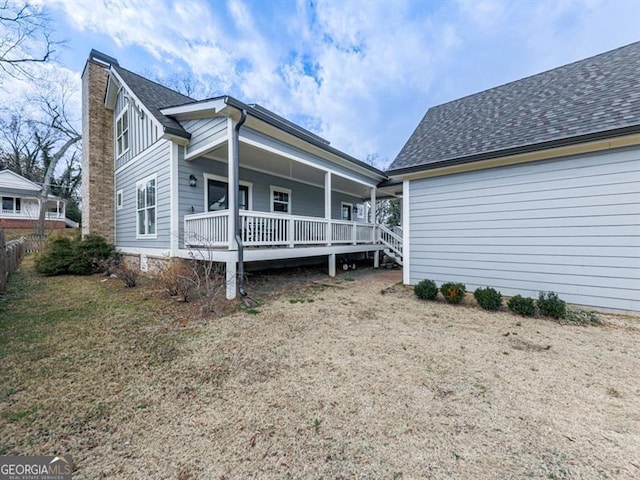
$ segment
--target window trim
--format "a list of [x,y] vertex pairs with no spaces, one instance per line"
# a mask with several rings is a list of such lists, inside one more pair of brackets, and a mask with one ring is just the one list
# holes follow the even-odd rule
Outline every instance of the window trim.
[[[349,202],[341,202],[340,217],[341,221],[347,221],[354,222],[354,220],[353,203]],[[345,219],[343,216],[343,210],[344,206],[349,206],[350,210],[350,219]]]
[[[116,209],[120,211],[123,207],[124,201],[123,191],[124,190],[120,189],[116,191]],[[137,188],[136,186],[136,190],[137,192]],[[137,210],[137,205],[136,208]]]
[[[292,197],[291,190],[286,188],[281,187],[272,185],[270,185],[270,194],[269,198],[270,204],[270,212],[280,214],[292,215]],[[274,206],[274,200],[273,198],[274,192],[284,193],[288,194],[288,201],[287,203],[288,207],[288,211],[286,212],[275,211]],[[286,203],[284,202],[278,202],[281,203]]]
[[[10,209],[11,214],[17,214],[22,213],[22,200],[21,202],[22,197],[19,197],[7,195],[2,195],[0,199],[4,204],[4,199],[12,199],[12,209]],[[2,210],[10,210],[8,209],[4,209],[4,205],[2,205]],[[18,206],[21,208],[16,208]]]
[[[119,158],[128,152],[130,148],[130,124],[129,107],[128,103],[125,103],[125,106],[116,119],[114,127],[114,138],[115,144],[116,158]],[[127,115],[127,126],[126,130],[127,140],[127,148],[121,152],[118,152],[118,124],[121,120],[124,115]],[[124,137],[125,131],[124,129],[120,137]]]
[[[229,186],[228,177],[221,176],[207,173],[203,173],[204,182],[204,212],[209,212],[208,189],[208,180],[212,180],[222,182],[227,184]],[[253,210],[253,183],[251,182],[240,180],[239,185],[248,187],[248,211]]]
[[[157,174],[155,173],[136,182],[135,214],[136,216],[136,239],[153,239],[157,238],[158,224],[157,222],[158,218],[158,187]],[[145,206],[142,210],[138,206],[138,191],[139,185],[144,184],[145,188],[145,199],[146,197],[146,185],[150,180],[154,180],[155,192],[155,203],[152,208],[155,208],[155,232],[152,234],[147,233],[143,234],[140,233],[139,215],[139,211],[148,209],[151,207]],[[146,231],[146,224],[145,229]]]

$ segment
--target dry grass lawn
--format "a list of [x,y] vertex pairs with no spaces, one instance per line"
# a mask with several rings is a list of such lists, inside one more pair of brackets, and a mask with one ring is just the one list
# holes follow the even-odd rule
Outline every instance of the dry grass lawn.
[[640,478],[640,322],[639,318],[607,316],[602,327],[565,326],[545,319],[523,319],[507,313],[487,313],[469,304],[460,306],[422,302],[400,284],[397,272],[360,271],[317,283],[289,287],[251,313],[239,308],[219,319],[195,319],[190,305],[173,305],[157,285],[125,290],[114,280],[103,281],[101,276],[45,278],[34,275],[29,258],[0,305],[0,454],[37,454],[72,453],[76,466],[74,478],[172,479],[301,478],[407,479]]

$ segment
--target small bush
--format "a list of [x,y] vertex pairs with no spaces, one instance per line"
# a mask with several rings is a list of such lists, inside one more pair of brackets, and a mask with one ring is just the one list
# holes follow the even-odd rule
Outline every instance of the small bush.
[[534,316],[536,312],[535,303],[533,299],[531,298],[522,297],[521,295],[516,295],[509,300],[507,305],[510,311],[523,316]]
[[138,270],[134,267],[126,260],[122,260],[119,265],[116,269],[116,276],[123,281],[124,285],[128,288],[134,288],[137,284],[138,274]]
[[433,280],[423,280],[414,286],[414,292],[418,298],[425,300],[436,300],[438,292],[438,288]]
[[75,254],[74,249],[74,241],[68,237],[53,234],[47,239],[43,251],[35,258],[35,268],[38,273],[49,276],[61,275],[69,273],[69,266],[73,260]]
[[176,259],[172,259],[166,267],[160,272],[160,281],[165,287],[170,296],[178,296],[184,302],[188,301],[192,294],[196,284],[194,270],[188,266],[185,262]]
[[481,308],[492,311],[500,309],[502,305],[502,296],[500,292],[490,287],[485,288],[480,288],[476,289],[474,293],[474,297]]
[[566,313],[566,302],[560,299],[556,293],[552,292],[540,292],[537,303],[538,309],[541,315],[558,319],[565,317]]
[[60,275],[69,273],[73,274],[86,275],[103,271],[114,251],[114,246],[106,242],[102,237],[91,235],[82,240],[69,238],[64,236],[53,234],[47,241],[43,250],[35,260],[35,267],[37,272],[46,275]]
[[462,283],[457,283],[449,282],[441,285],[440,291],[445,299],[448,303],[457,304],[461,302],[464,299],[466,291],[466,286]]

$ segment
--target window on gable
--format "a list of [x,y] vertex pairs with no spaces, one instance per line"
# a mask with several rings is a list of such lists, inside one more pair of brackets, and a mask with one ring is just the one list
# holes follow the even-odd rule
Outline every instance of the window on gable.
[[271,186],[271,211],[279,213],[291,213],[291,190]]
[[125,108],[116,121],[116,142],[117,156],[124,154],[129,148],[129,129],[128,114],[128,110],[125,106]]
[[136,186],[137,192],[137,231],[138,237],[145,236],[156,236],[156,217],[157,213],[156,206],[156,178],[153,176],[138,182]]

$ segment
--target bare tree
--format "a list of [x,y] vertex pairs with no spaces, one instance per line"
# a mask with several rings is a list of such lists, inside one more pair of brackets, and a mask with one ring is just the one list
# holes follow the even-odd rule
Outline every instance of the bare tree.
[[49,18],[39,8],[28,3],[18,4],[9,0],[0,0],[0,70],[9,75],[16,78],[33,77],[29,67],[34,64],[45,63],[51,60],[55,52],[55,47],[61,43],[53,40],[51,27]]
[[[47,199],[51,191],[52,180],[58,163],[67,153],[73,147],[82,139],[81,134],[77,131],[68,115],[67,105],[71,91],[64,81],[58,84],[50,84],[40,95],[39,100],[44,118],[40,123],[45,127],[48,136],[39,140],[41,151],[43,155],[43,164],[47,165],[43,178],[40,199],[40,206],[39,215],[35,235],[44,235]],[[60,92],[56,96],[56,90]]]
[[[40,206],[36,234],[43,236],[47,209],[47,200],[54,186],[64,181],[68,187],[77,188],[80,178],[79,159],[76,148],[82,138],[76,127],[76,122],[70,117],[68,103],[73,93],[66,78],[59,78],[54,81],[47,82],[39,81],[39,93],[27,101],[29,106],[37,105],[38,111],[18,105],[12,110],[5,108],[0,111],[0,167],[7,168],[35,182],[43,184],[39,198]],[[67,162],[60,182],[55,182],[55,174],[59,163],[63,160]],[[68,191],[66,197],[72,196],[73,191]],[[31,118],[24,118],[27,112]],[[57,193],[62,193],[58,187]]]

